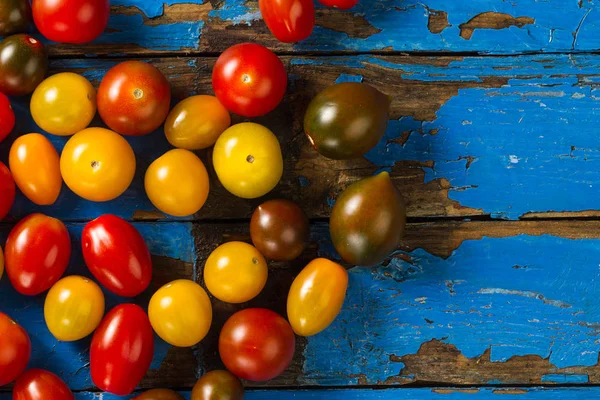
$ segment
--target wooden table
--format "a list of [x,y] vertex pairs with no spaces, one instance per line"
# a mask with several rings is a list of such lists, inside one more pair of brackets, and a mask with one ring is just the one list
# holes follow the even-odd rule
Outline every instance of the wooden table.
[[[174,103],[191,94],[211,93],[210,71],[218,53],[235,43],[249,40],[266,45],[281,55],[291,79],[285,100],[271,115],[256,119],[277,133],[285,154],[284,180],[268,197],[287,197],[300,203],[313,221],[312,244],[299,261],[288,264],[271,263],[268,287],[249,306],[265,306],[283,313],[288,286],[299,269],[317,255],[336,258],[328,239],[327,220],[333,201],[346,185],[385,168],[408,201],[409,229],[400,249],[378,268],[352,268],[347,300],[340,316],[328,330],[310,339],[299,339],[294,364],[280,377],[263,385],[249,385],[247,399],[498,399],[567,399],[600,398],[600,279],[600,111],[600,56],[592,52],[600,48],[600,6],[596,0],[363,0],[351,13],[318,7],[315,34],[297,46],[277,43],[261,20],[255,0],[114,0],[108,32],[90,46],[50,45],[52,72],[68,70],[83,74],[97,86],[107,69],[124,59],[137,58],[153,63],[165,73],[173,87]],[[156,276],[151,288],[135,302],[145,306],[152,292],[175,277],[202,280],[202,266],[211,250],[226,240],[248,238],[248,216],[263,199],[248,202],[226,193],[211,170],[211,194],[205,207],[193,219],[171,219],[155,211],[145,195],[141,178],[150,162],[169,148],[162,132],[130,140],[138,159],[137,175],[131,188],[116,201],[95,204],[79,199],[65,187],[56,206],[39,208],[20,196],[0,234],[2,243],[13,222],[35,210],[66,220],[76,249],[68,274],[88,274],[81,256],[79,238],[84,222],[107,212],[131,219],[146,238],[152,252]],[[361,160],[329,161],[312,150],[302,131],[302,116],[308,102],[320,89],[339,81],[365,81],[394,96],[390,126],[384,139]],[[59,374],[82,399],[116,399],[94,394],[88,366],[89,339],[74,343],[58,343],[48,332],[43,321],[43,296],[29,299],[16,294],[5,277],[0,284],[0,307],[24,325],[31,335],[34,351],[30,366],[47,368]],[[216,346],[217,333],[227,317],[242,307],[213,301],[215,321],[209,336],[195,349],[175,349],[158,340],[154,362],[141,388],[171,387],[187,391],[202,372],[221,367]],[[0,160],[6,161],[10,144],[17,135],[38,130],[29,115],[28,98],[15,101],[18,121],[14,134],[0,146]],[[210,151],[199,152],[207,166],[211,166]],[[108,308],[123,300],[108,295]],[[66,138],[50,137],[59,149]]]

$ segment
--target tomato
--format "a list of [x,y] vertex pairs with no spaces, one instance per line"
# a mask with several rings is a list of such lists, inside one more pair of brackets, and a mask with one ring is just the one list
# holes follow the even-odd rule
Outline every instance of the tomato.
[[47,71],[48,65],[48,58],[46,50],[42,43],[31,36],[24,34],[18,34],[7,37],[0,42],[0,92],[10,96],[20,96],[32,93],[39,84],[43,81]]
[[204,289],[194,281],[181,279],[169,283],[160,288],[152,297],[149,304],[149,318],[155,332],[165,341],[173,346],[184,347],[189,347],[198,343],[205,337],[209,330],[212,322],[212,308],[210,300]]
[[47,138],[40,134],[33,133],[21,136],[16,140],[11,147],[9,155],[9,164],[15,182],[24,195],[37,205],[50,205],[54,204],[60,193],[62,186],[62,179],[60,169],[60,163],[58,153],[52,144]]
[[162,73],[155,67],[147,63],[139,61],[127,61],[119,64],[109,70],[101,82],[98,92],[98,110],[102,119],[112,130],[125,135],[139,136],[147,134],[159,128],[166,118],[170,110],[171,91],[169,83]]
[[137,296],[147,288],[152,278],[152,262],[150,253],[144,239],[134,226],[119,217],[108,214],[100,217],[88,223],[84,228],[82,234],[82,249],[85,262],[94,276],[104,287],[120,296],[127,297]]
[[71,243],[68,232],[64,224],[57,219],[40,214],[31,214],[20,221],[10,232],[5,247],[5,266],[7,274],[14,288],[20,293],[26,295],[37,295],[49,289],[64,273],[68,265],[71,253]]
[[229,372],[222,370],[216,370],[204,374],[197,382],[194,386],[191,395],[191,400],[243,400],[244,396],[244,389],[240,380]]
[[36,26],[43,35],[48,39],[57,42],[76,44],[80,44],[89,42],[95,39],[103,33],[108,23],[110,11],[110,0],[33,0],[32,4],[33,12],[33,18]]
[[136,305],[130,304],[121,304],[112,309],[104,318],[93,336],[90,348],[90,363],[92,380],[97,387],[104,391],[123,396],[130,394],[136,387],[145,375],[149,368],[153,357],[154,347],[154,338],[151,325],[146,314],[143,309]]
[[15,199],[16,191],[16,187],[12,175],[10,171],[6,165],[0,161],[0,221],[6,216],[12,207]]
[[86,128],[92,120],[96,112],[96,91],[89,81],[82,76],[74,73],[66,72],[54,75],[46,79],[36,88],[31,99],[30,108],[32,116],[37,125],[48,133],[65,136],[74,134]]
[[76,194],[85,199],[98,202],[108,201],[117,198],[128,188],[132,181],[135,173],[136,163],[135,155],[129,143],[121,136],[112,131],[101,128],[88,128],[71,137],[64,147],[60,160],[60,167],[63,179],[68,187]]
[[148,197],[155,207],[166,214],[182,217],[197,213],[203,206],[207,200],[210,186],[208,173],[202,161],[190,151],[181,149],[176,149],[167,152],[152,163],[147,170],[145,176],[145,189]]
[[219,180],[228,191],[239,197],[250,199],[260,197],[271,191],[278,184],[283,172],[283,159],[279,142],[276,137],[269,129],[257,124],[248,122],[235,125],[225,131],[218,139],[213,151],[213,164]]
[[212,80],[213,88],[217,97],[228,110],[242,116],[253,117],[264,115],[276,108],[285,94],[287,86],[287,74],[284,66],[280,59],[272,52],[266,48],[257,44],[249,43],[242,43],[231,47],[221,54],[214,66],[212,74]]
[[31,341],[26,331],[6,314],[0,312],[0,337],[2,340],[0,347],[0,386],[3,386],[11,382],[21,375],[25,369],[30,359],[31,353]]
[[13,34],[27,31],[32,21],[32,13],[30,4],[28,0],[3,0],[0,4],[0,36],[7,36]]
[[305,39],[309,37],[314,29],[315,21],[315,12],[313,0],[259,0],[259,7],[264,20],[270,30],[276,38],[282,42],[289,43],[297,42]]
[[173,146],[189,150],[198,150],[207,148],[213,145],[221,134],[231,125],[231,119],[229,113],[216,97],[204,95],[200,95],[187,98],[177,104],[175,108],[169,114],[165,123],[165,134],[168,140]]
[[358,4],[359,0],[319,0],[320,3],[327,6],[337,8],[344,10],[346,10],[352,8],[357,4]]
[[270,380],[280,375],[290,364],[294,355],[295,347],[295,338],[293,330],[285,319],[276,313],[267,309],[255,308],[240,311],[230,317],[223,327],[219,339],[219,352],[222,360],[227,369],[240,378],[252,381],[262,382]]
[[46,297],[44,307],[44,316],[48,330],[60,341],[74,341],[82,339],[92,333],[99,325],[104,314],[105,303],[102,291],[96,283],[87,278],[79,276],[70,276],[60,280],[52,286]]
[[174,391],[167,389],[153,389],[148,391],[147,391],[136,397],[131,400],[184,400],[184,397]]
[[15,124],[15,115],[10,102],[8,98],[4,94],[0,93],[0,143],[12,132]]
[[251,300],[261,292],[267,282],[268,270],[266,261],[256,248],[246,243],[233,241],[223,244],[212,252],[206,262],[204,269],[204,280],[207,288],[213,296],[222,301],[230,303],[243,303]]
[[66,384],[56,375],[48,371],[40,369],[30,369],[23,374],[17,380],[13,389],[13,400],[75,400],[74,395]]

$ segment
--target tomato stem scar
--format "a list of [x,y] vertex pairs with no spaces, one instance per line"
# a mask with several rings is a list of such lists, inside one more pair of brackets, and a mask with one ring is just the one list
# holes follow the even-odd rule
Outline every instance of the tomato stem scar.
[[254,158],[252,155],[248,155],[246,159],[247,162],[249,163],[253,163],[255,159]]

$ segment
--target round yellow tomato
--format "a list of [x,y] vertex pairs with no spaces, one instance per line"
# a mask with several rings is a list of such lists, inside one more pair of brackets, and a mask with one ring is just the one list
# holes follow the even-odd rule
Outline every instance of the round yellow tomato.
[[207,148],[214,145],[219,136],[230,126],[231,122],[230,114],[227,110],[219,101],[215,96],[199,95],[187,98],[177,104],[169,114],[165,123],[165,134],[168,140],[173,146],[189,150],[198,150]]
[[209,330],[212,322],[212,308],[210,300],[204,289],[194,281],[181,279],[169,283],[160,288],[152,297],[149,304],[148,313],[151,324],[155,332],[164,340],[171,345],[181,347],[189,347],[198,343],[205,337]]
[[2,278],[4,270],[4,257],[1,245],[0,248],[0,279]]
[[74,134],[86,128],[92,120],[96,112],[96,91],[89,81],[81,75],[69,72],[64,72],[52,76],[43,81],[36,89],[32,96],[30,106],[32,117],[39,127],[52,134],[64,136]]
[[30,133],[17,138],[11,147],[9,154],[9,166],[16,184],[26,197],[38,205],[50,205],[54,203],[59,196],[62,185],[62,180],[60,170],[58,153],[52,144],[45,136],[35,133]]
[[295,333],[301,336],[312,336],[324,330],[335,320],[341,309],[345,299],[348,282],[348,273],[342,266],[324,258],[318,258],[309,263],[300,273],[293,282],[288,295],[287,304],[288,319]]
[[242,303],[251,300],[261,292],[267,282],[268,272],[267,264],[264,258],[255,247],[243,242],[229,242],[220,246],[211,253],[204,267],[204,279],[206,286],[212,295],[222,301],[230,303]]
[[88,128],[72,136],[64,147],[60,160],[60,168],[64,181],[73,192],[85,199],[98,202],[107,201],[117,198],[128,188],[132,181],[135,173],[136,161],[134,153],[128,142],[120,135],[112,131],[101,128]]
[[92,333],[99,325],[104,315],[105,303],[103,292],[97,284],[88,278],[77,276],[70,276],[62,279],[53,285],[46,297],[44,307],[44,316],[48,329],[60,341],[73,341],[82,339]]
[[152,163],[146,171],[145,180],[145,189],[149,199],[157,209],[167,214],[181,217],[194,214],[200,210],[206,201],[209,191],[209,179],[207,171],[202,161],[192,152],[182,149],[176,149],[167,152]]
[[275,135],[267,128],[258,124],[246,122],[235,125],[228,129],[220,136],[215,145],[213,155],[213,161],[214,167],[220,181],[227,190],[238,197],[250,199],[260,197],[271,191],[278,184],[283,172],[283,160],[280,145]]

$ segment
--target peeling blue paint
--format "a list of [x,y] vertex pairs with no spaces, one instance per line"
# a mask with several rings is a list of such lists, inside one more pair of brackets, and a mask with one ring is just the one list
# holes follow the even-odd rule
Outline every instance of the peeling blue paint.
[[543,375],[541,381],[545,383],[564,384],[580,384],[589,382],[589,377],[586,375],[577,375],[555,374]]
[[363,82],[363,77],[360,75],[341,74],[336,80],[335,83],[348,82]]
[[310,181],[304,176],[299,176],[298,178],[300,185],[301,188],[304,188],[310,186]]

